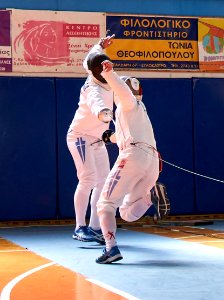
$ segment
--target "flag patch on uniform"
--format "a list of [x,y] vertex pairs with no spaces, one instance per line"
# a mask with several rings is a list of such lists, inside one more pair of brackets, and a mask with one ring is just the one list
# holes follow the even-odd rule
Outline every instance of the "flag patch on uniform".
[[85,146],[86,142],[82,139],[82,137],[76,139],[78,140],[76,141],[75,144],[81,158],[83,163],[85,162]]
[[116,170],[118,171],[115,171],[112,175],[110,179],[109,185],[107,193],[107,199],[109,199],[109,198],[117,184],[121,177],[120,174],[120,170]]

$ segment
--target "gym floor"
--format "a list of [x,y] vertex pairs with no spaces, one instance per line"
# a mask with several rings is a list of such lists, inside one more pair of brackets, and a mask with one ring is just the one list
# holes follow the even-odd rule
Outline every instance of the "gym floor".
[[85,300],[119,300],[124,299],[157,300],[162,299],[171,300],[224,300],[224,220],[215,220],[211,222],[194,224],[188,223],[184,224],[168,223],[138,226],[121,226],[117,232],[118,245],[124,259],[116,263],[105,265],[96,264],[95,259],[101,255],[103,246],[93,243],[84,243],[72,239],[74,225],[11,226],[0,227],[0,300]]

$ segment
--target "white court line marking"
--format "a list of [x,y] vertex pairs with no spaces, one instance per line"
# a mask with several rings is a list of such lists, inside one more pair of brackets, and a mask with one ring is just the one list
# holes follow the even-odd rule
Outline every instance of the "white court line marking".
[[[196,242],[196,243],[211,242],[211,243],[216,242],[224,242],[223,239],[224,238],[212,237],[210,238],[214,240],[203,241],[205,240],[197,241]],[[199,235],[195,236],[189,236],[185,237],[175,238],[173,239],[180,240],[187,239],[191,238],[204,237],[204,235]],[[193,240],[192,242],[194,242]]]
[[12,250],[14,249],[10,250],[0,250],[0,253],[15,252],[28,252],[30,251],[26,249],[22,250],[24,249]]
[[174,238],[174,239],[179,240],[192,238],[203,237],[205,236],[203,235],[194,235],[190,236],[182,237],[178,238]]
[[[25,225],[9,226],[0,226],[0,229],[12,229],[21,228],[40,227],[60,227],[58,226],[62,227],[66,227],[68,226],[70,227],[74,227],[74,225],[72,224],[52,224],[54,225],[50,224],[35,224],[31,225]],[[1,236],[0,239],[2,238]]]
[[115,288],[111,287],[111,286],[101,282],[101,281],[96,280],[92,279],[85,279],[88,281],[97,285],[114,293],[124,297],[125,298],[129,300],[140,300],[140,299],[133,296],[127,293]]
[[55,264],[56,264],[55,262],[51,262],[35,268],[28,271],[16,277],[12,280],[4,287],[0,296],[0,300],[10,300],[10,295],[11,291],[16,284],[23,279],[28,276],[42,269],[46,268]]

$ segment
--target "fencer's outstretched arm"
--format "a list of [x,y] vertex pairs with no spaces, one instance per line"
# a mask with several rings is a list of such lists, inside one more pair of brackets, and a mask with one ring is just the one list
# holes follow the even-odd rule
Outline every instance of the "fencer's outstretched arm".
[[88,53],[83,63],[83,66],[88,73],[90,73],[87,63],[89,55],[94,53],[95,54],[103,54],[104,52],[103,50],[110,46],[113,42],[114,41],[112,41],[115,36],[114,33],[113,35],[105,37],[106,38],[101,38],[99,42],[91,48],[91,49]]
[[101,74],[106,80],[109,85],[117,96],[119,97],[120,103],[123,109],[126,110],[130,110],[134,108],[136,104],[136,99],[130,89],[127,85],[118,75],[113,69],[113,64],[110,60],[106,60],[102,62],[103,67],[103,71]]

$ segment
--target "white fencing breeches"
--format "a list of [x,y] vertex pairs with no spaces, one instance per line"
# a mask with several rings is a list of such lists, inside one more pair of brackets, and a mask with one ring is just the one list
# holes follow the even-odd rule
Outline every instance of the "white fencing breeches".
[[101,228],[105,238],[107,248],[111,248],[115,243],[116,223],[115,218],[116,210],[119,206],[120,217],[129,222],[135,221],[142,217],[152,204],[150,191],[157,181],[159,174],[159,161],[157,151],[148,148],[146,152],[136,146],[123,150],[119,155],[114,165],[107,178],[97,205]]
[[97,138],[86,135],[82,135],[75,133],[73,131],[67,134],[67,144],[70,152],[72,156],[76,167],[78,180],[79,180],[74,196],[74,202],[76,221],[76,227],[86,225],[86,213],[89,201],[90,193],[92,198],[90,199],[91,207],[90,223],[89,224],[92,228],[96,229],[100,227],[99,220],[97,214],[96,204],[98,200],[103,186],[106,178],[110,170],[109,158],[107,150],[103,142],[93,143],[97,141]]

